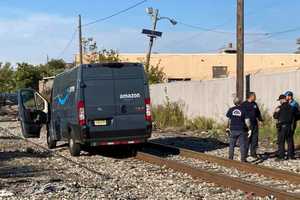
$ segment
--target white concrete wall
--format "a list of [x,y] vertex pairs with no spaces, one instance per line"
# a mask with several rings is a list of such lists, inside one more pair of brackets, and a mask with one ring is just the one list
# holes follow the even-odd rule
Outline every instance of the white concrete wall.
[[256,92],[258,101],[259,103],[264,105],[269,111],[269,112],[273,112],[275,107],[279,104],[276,100],[280,94],[284,93],[284,92],[289,90],[294,92],[295,98],[300,101],[300,72],[298,69],[297,71],[293,71],[281,73],[263,74],[252,75],[251,78],[251,90]]
[[[201,81],[177,82],[152,85],[150,89],[152,104],[155,105],[163,104],[168,96],[171,102],[180,102],[184,104],[184,110],[187,116],[191,118],[198,116],[203,116],[213,118],[222,122],[225,118],[225,114],[227,110],[232,104],[232,100],[235,94],[235,78],[229,78],[227,79],[221,79]],[[278,102],[276,100],[280,94],[288,90],[290,90],[300,97],[300,71],[292,71],[290,72],[252,75],[250,80],[251,84],[250,85],[251,91],[257,92],[258,102],[268,109],[271,114]]]

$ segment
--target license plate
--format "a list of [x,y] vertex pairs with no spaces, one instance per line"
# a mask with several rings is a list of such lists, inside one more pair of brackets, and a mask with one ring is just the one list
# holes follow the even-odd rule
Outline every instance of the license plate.
[[95,120],[94,123],[95,126],[106,126],[107,124],[107,120]]

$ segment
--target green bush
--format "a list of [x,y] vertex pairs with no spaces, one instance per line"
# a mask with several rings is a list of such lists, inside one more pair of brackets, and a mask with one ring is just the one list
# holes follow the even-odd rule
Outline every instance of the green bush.
[[219,134],[224,132],[225,128],[226,128],[224,124],[218,123],[214,120],[210,118],[202,117],[197,117],[193,119],[189,119],[185,116],[183,111],[184,105],[180,103],[176,102],[170,102],[167,97],[166,102],[162,105],[154,106],[152,109],[152,114],[154,123],[156,127],[156,128],[163,129],[172,127],[173,128],[180,128],[181,130],[204,131],[208,131],[213,132]]
[[167,100],[163,105],[154,106],[152,109],[152,113],[154,124],[155,122],[156,127],[161,129],[169,127],[174,127],[176,128],[183,127],[185,123],[185,118],[183,110],[183,105],[179,103],[176,102],[172,103]]
[[269,113],[267,109],[262,105],[260,108],[261,113],[264,121],[261,127],[260,128],[259,138],[264,139],[272,143],[274,143],[277,139],[277,135],[276,122],[273,118]]
[[216,123],[213,119],[209,118],[202,117],[198,117],[193,119],[187,120],[185,125],[188,130],[199,130],[203,131],[206,130],[210,130],[214,128]]

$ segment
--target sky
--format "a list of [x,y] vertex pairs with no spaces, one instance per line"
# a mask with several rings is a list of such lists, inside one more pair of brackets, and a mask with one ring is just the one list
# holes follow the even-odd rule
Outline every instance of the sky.
[[[152,24],[150,16],[145,11],[147,7],[159,8],[160,16],[173,18],[179,22],[176,26],[171,25],[168,20],[159,20],[157,30],[163,31],[163,36],[155,41],[153,53],[212,53],[216,52],[230,42],[235,43],[236,9],[236,0],[149,0],[133,9],[104,21],[83,27],[83,37],[93,37],[96,41],[99,48],[114,49],[122,53],[143,53],[147,50],[149,38],[141,33],[142,28],[151,28]],[[0,0],[0,62],[27,62],[37,64],[46,62],[47,55],[51,58],[62,58],[71,63],[78,50],[78,37],[73,33],[77,28],[78,14],[82,15],[83,24],[105,17],[135,4],[141,0],[50,0]],[[297,50],[296,40],[300,35],[300,23],[298,15],[300,4],[300,0],[245,0],[245,48],[247,53],[293,53]],[[292,29],[297,30],[284,33],[279,32]]]

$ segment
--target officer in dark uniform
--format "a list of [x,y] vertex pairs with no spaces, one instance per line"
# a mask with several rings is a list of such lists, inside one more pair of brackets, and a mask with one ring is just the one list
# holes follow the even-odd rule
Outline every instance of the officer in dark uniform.
[[250,129],[252,134],[249,137],[247,145],[247,149],[246,153],[248,157],[249,148],[250,150],[250,156],[256,158],[257,156],[258,141],[258,137],[259,131],[258,121],[262,122],[263,121],[260,110],[256,102],[256,94],[253,92],[249,92],[247,95],[247,100],[244,102],[243,102],[242,106],[245,110],[250,120],[251,127]]
[[236,145],[237,140],[241,141],[240,142],[241,161],[246,163],[246,146],[247,148],[246,141],[247,135],[246,130],[247,132],[247,125],[250,129],[250,121],[246,115],[245,111],[241,105],[241,101],[239,98],[235,98],[233,102],[235,106],[229,109],[226,115],[228,119],[228,127],[226,130],[229,134],[229,159],[233,160],[234,154],[234,149]]
[[292,131],[292,125],[294,120],[295,114],[292,107],[286,99],[286,95],[280,95],[278,99],[279,102],[280,100],[280,106],[277,107],[275,111],[273,116],[277,121],[276,128],[277,126],[278,132],[278,155],[277,161],[283,160],[285,157],[285,141],[287,142],[288,146],[288,156],[287,154],[288,159],[294,159],[294,146]]
[[[288,91],[284,94],[286,97],[286,99],[288,103],[289,103],[292,108],[295,115],[294,120],[292,126],[292,131],[291,129],[292,134],[293,138],[297,127],[297,122],[299,119],[299,113],[300,115],[299,109],[299,105],[298,103],[294,98],[293,92],[289,91]],[[294,148],[294,143],[293,146]]]

